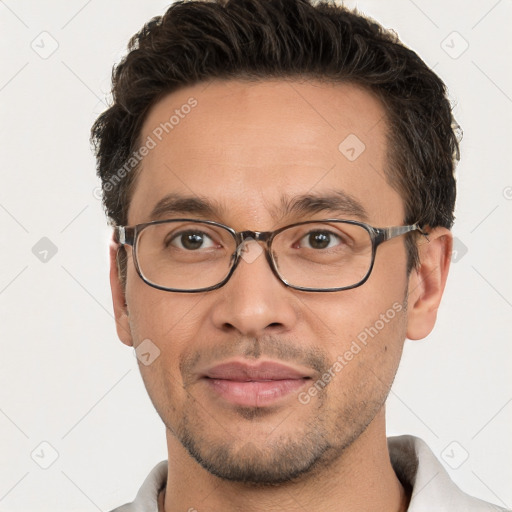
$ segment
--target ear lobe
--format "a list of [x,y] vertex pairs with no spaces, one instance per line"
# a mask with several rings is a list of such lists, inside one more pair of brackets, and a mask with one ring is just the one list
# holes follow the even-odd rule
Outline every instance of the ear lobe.
[[110,256],[110,281],[113,305],[117,333],[120,340],[125,344],[129,346],[133,346],[133,342],[129,322],[128,311],[126,303],[125,291],[122,286],[119,274],[117,262],[117,253],[119,248],[119,244],[113,238],[110,244],[109,252]]
[[439,227],[431,230],[428,236],[429,242],[420,243],[418,247],[420,264],[418,268],[411,271],[409,282],[408,311],[407,338],[414,340],[423,339],[433,330],[437,316],[437,312],[444,290],[448,274],[451,259],[453,238],[451,232],[445,228]]

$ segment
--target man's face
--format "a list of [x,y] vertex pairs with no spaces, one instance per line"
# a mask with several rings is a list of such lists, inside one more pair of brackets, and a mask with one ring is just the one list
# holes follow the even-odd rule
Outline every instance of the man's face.
[[[223,478],[264,483],[286,481],[338,456],[371,425],[383,423],[383,406],[400,360],[407,324],[407,258],[403,236],[380,245],[371,277],[364,285],[351,290],[327,293],[302,292],[287,287],[274,276],[263,254],[252,261],[242,259],[228,283],[217,290],[201,293],[170,293],[150,287],[138,277],[129,251],[126,291],[127,315],[121,322],[122,340],[136,347],[147,338],[160,349],[160,356],[149,365],[139,365],[152,402],[168,429],[170,442],[178,440],[205,469]],[[386,120],[383,107],[372,95],[353,85],[278,81],[255,83],[221,81],[185,88],[162,99],[150,112],[139,137],[143,143],[149,135],[158,143],[144,159],[129,209],[128,225],[152,221],[151,211],[168,193],[207,201],[216,207],[215,212],[168,212],[159,218],[192,218],[218,221],[237,230],[270,231],[294,222],[335,217],[362,220],[342,208],[281,215],[282,205],[301,196],[330,196],[339,190],[359,203],[367,213],[366,222],[377,227],[401,225],[404,219],[403,200],[386,180]],[[178,121],[159,142],[153,131],[193,96],[198,104]]]

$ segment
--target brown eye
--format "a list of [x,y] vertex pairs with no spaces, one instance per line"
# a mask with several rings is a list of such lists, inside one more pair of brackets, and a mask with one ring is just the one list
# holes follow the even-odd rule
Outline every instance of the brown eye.
[[194,250],[211,248],[214,245],[212,240],[209,236],[204,233],[200,231],[186,231],[174,235],[169,244],[188,251],[194,251]]
[[303,236],[299,242],[299,246],[314,249],[323,249],[330,248],[341,242],[340,237],[331,232],[327,231],[320,231],[312,231]]

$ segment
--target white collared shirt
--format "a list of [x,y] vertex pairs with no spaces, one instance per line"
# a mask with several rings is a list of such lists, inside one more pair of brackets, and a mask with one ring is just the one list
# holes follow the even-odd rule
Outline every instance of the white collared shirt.
[[[444,468],[424,441],[416,437],[404,435],[388,438],[388,445],[392,465],[399,479],[412,487],[412,494],[408,512],[488,512],[495,511],[507,512],[505,509],[470,496],[460,490],[453,482]],[[167,461],[162,461],[151,471],[138,492],[134,501],[117,508],[110,512],[158,512],[158,493],[166,485],[167,471]]]

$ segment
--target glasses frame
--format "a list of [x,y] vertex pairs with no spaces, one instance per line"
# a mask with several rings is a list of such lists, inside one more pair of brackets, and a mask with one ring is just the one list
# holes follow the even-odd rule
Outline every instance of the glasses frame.
[[[339,219],[324,219],[303,221],[288,225],[273,231],[266,231],[262,232],[249,230],[237,231],[230,227],[215,221],[183,218],[152,221],[132,226],[115,226],[115,235],[119,246],[131,245],[135,268],[139,276],[145,283],[154,288],[165,291],[181,293],[199,293],[219,289],[227,283],[239,264],[244,243],[250,239],[265,244],[265,255],[268,263],[273,273],[285,286],[297,290],[311,292],[332,292],[348,290],[361,286],[368,280],[373,269],[378,246],[385,242],[397,237],[417,230],[428,239],[427,233],[416,223],[409,225],[378,228],[359,221]],[[289,283],[280,275],[272,255],[272,242],[277,235],[287,229],[306,224],[325,223],[334,223],[349,224],[362,227],[368,232],[372,243],[371,263],[365,276],[358,282],[349,286],[333,288],[312,288],[296,286]],[[232,235],[236,244],[236,248],[232,258],[231,269],[223,280],[217,284],[209,287],[187,290],[170,288],[159,285],[148,280],[144,275],[140,267],[137,255],[137,243],[141,232],[148,226],[174,222],[186,222],[211,225],[222,228]]]

